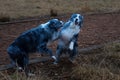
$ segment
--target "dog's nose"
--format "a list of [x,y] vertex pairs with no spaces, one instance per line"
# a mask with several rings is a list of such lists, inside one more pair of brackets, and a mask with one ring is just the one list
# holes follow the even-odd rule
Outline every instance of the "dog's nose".
[[78,19],[76,19],[75,22],[78,22]]

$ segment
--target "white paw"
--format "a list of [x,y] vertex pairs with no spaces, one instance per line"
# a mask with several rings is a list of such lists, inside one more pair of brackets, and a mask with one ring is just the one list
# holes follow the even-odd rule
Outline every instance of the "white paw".
[[74,42],[71,42],[69,46],[69,49],[72,50],[73,50],[74,44]]
[[36,75],[32,73],[28,73],[28,76],[31,77],[35,76]]
[[19,72],[23,72],[24,71],[22,67],[18,67],[17,69]]
[[18,67],[18,70],[22,70],[22,67]]
[[57,65],[58,63],[57,62],[53,62],[53,64]]
[[56,60],[56,57],[54,56],[51,57],[55,60]]

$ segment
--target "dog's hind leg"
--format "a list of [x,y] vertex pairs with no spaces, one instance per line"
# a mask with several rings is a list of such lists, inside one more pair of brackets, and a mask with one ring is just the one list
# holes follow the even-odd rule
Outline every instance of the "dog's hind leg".
[[56,60],[55,60],[54,64],[56,64],[60,61],[60,57],[62,53],[62,49],[63,51],[62,46],[57,46],[56,56]]
[[29,55],[28,54],[24,54],[22,59],[24,59],[20,61],[22,61],[22,65],[21,65],[23,68],[24,72],[27,77],[34,76],[36,74],[31,73],[28,65],[29,63]]
[[24,62],[23,60],[24,64],[24,70],[27,77],[28,77],[30,72],[29,71],[29,66],[28,68],[29,61],[29,57],[27,53],[24,57]]
[[70,59],[68,59],[72,62],[76,56],[78,52],[78,47],[77,43],[75,43],[74,48],[73,50],[70,50]]

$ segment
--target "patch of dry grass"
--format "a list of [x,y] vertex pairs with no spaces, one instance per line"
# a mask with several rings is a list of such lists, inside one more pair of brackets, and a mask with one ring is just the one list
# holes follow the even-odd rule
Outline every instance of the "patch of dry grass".
[[16,70],[14,73],[10,74],[9,74],[6,72],[0,72],[0,80],[49,80],[49,78],[47,76],[43,75],[42,75],[40,71],[38,71],[36,72],[40,74],[34,76],[28,77],[26,77],[24,73],[21,73]]
[[107,68],[102,68],[96,67],[92,65],[91,66],[89,65],[78,65],[77,67],[73,68],[73,71],[71,75],[72,76],[71,79],[74,80],[119,80],[120,78],[118,74],[114,74],[110,72]]
[[50,15],[50,11],[53,10],[57,10],[58,14],[69,13],[82,12],[86,12],[103,11],[112,11],[119,10],[120,8],[120,1],[118,0],[91,0],[93,1],[89,0],[76,0],[72,1],[68,0],[0,0],[0,14],[3,13],[1,14],[6,14],[10,16],[10,18],[14,18],[29,17],[37,16],[46,15]]
[[105,45],[104,50],[101,52],[94,54],[96,53],[92,54],[82,55],[81,53],[80,57],[76,60],[79,62],[79,66],[78,64],[77,66],[73,68],[73,70],[71,74],[72,78],[71,76],[71,80],[73,79],[74,80],[120,80],[120,75],[119,77],[120,73],[120,43],[118,42],[119,43],[114,43],[107,45]]

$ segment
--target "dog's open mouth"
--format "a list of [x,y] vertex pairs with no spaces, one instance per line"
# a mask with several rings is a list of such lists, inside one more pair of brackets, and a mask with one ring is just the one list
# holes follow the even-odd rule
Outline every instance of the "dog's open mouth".
[[79,22],[77,18],[75,21],[75,25],[79,25]]
[[79,25],[79,21],[78,23],[76,20],[75,25]]

